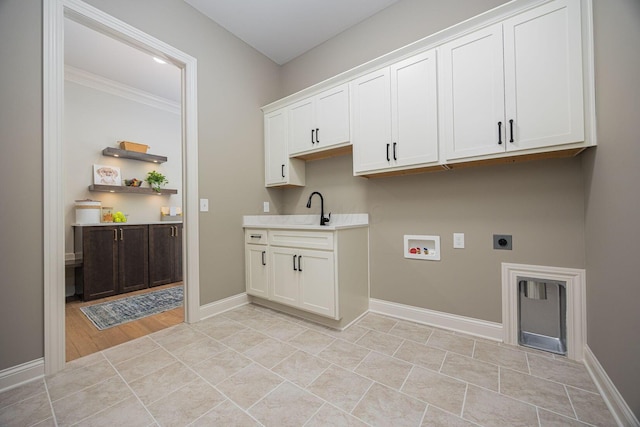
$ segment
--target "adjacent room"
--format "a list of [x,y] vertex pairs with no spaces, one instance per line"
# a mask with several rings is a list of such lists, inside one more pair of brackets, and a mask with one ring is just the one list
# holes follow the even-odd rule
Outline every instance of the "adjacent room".
[[0,218],[5,223],[0,264],[4,277],[0,330],[0,425],[13,425],[498,426],[640,426],[640,354],[637,264],[640,200],[637,196],[639,147],[640,3],[636,0],[316,0],[221,0],[7,0],[0,2],[0,127],[3,137],[0,175],[5,183]]

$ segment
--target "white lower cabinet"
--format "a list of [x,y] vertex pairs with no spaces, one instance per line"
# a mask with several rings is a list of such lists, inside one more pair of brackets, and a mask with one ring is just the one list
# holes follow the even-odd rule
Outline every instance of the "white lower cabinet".
[[[365,227],[346,230],[327,231],[268,230],[268,245],[259,245],[252,241],[250,236],[260,234],[255,230],[245,229],[246,292],[250,295],[338,321],[346,317],[350,321],[368,309],[368,231]],[[351,296],[348,300],[341,301],[340,293]],[[341,288],[341,272],[344,280]]]
[[269,277],[267,265],[267,247],[258,245],[246,244],[245,247],[247,293],[251,295],[267,298],[269,294],[268,281]]
[[315,251],[296,248],[287,248],[273,247],[270,252],[272,261],[271,280],[272,285],[270,298],[275,301],[329,317],[335,317],[336,311],[335,287],[336,287],[333,252]]

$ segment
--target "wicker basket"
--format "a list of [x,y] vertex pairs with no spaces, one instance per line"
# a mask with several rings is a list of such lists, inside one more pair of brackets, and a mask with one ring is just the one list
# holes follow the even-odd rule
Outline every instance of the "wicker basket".
[[127,141],[119,141],[121,149],[131,151],[143,153],[146,153],[149,147],[148,145]]

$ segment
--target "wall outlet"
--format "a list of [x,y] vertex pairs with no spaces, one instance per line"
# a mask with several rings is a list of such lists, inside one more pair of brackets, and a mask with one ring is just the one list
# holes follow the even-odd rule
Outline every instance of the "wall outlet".
[[493,235],[493,249],[502,250],[512,250],[512,235]]
[[207,199],[200,199],[200,212],[208,212],[209,210],[209,200]]
[[270,211],[270,205],[268,201],[264,201],[266,202],[263,202],[263,212],[265,213],[269,213]]
[[465,238],[464,233],[453,233],[453,248],[461,248],[459,249],[465,248]]

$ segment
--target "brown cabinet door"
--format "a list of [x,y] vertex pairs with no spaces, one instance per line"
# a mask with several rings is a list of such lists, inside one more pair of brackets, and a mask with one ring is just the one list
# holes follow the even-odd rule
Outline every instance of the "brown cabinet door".
[[183,281],[183,261],[182,257],[183,253],[183,225],[179,223],[176,227],[176,234],[174,239],[175,243],[174,250],[174,273],[173,282]]
[[117,294],[119,277],[118,270],[118,258],[119,234],[117,228],[104,226],[97,227],[83,227],[82,233],[83,255],[83,266],[82,270],[83,280],[83,300],[91,300],[101,298]]
[[176,231],[175,224],[155,224],[149,226],[149,264],[150,286],[158,286],[174,282],[175,258],[175,241],[178,240],[175,235]]
[[149,287],[149,275],[148,271],[149,259],[149,234],[147,225],[117,226],[119,248],[118,252],[119,268],[119,291],[120,293],[133,291]]

